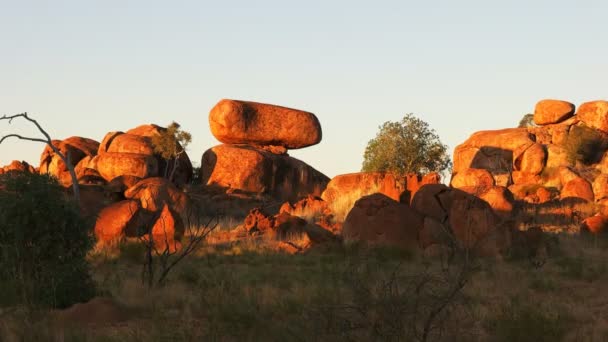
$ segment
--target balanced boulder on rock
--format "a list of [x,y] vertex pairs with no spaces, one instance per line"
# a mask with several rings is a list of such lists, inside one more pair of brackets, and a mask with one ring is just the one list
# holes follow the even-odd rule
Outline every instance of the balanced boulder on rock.
[[281,146],[288,149],[296,149],[314,145],[320,142],[322,138],[322,133],[320,123],[314,114],[299,110],[274,105],[224,99],[214,106],[209,115],[209,121],[212,133],[220,142],[228,144],[246,144],[258,146]]

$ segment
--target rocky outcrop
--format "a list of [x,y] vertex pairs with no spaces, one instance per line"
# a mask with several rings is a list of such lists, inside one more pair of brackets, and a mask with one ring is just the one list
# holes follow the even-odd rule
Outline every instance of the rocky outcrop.
[[534,113],[534,121],[537,125],[541,125],[554,124],[561,122],[573,116],[575,110],[575,106],[571,103],[564,101],[547,99],[545,100],[539,101],[536,105]]
[[463,170],[455,175],[454,176],[451,181],[451,185],[455,188],[464,188],[487,189],[492,187],[495,185],[495,181],[491,173],[484,169],[471,169],[473,168]]
[[[67,159],[68,155],[73,167],[74,167],[84,158],[88,156],[94,156],[99,146],[98,142],[91,139],[80,137],[71,137],[63,140],[53,140],[52,143]],[[47,173],[57,178],[62,186],[67,187],[71,186],[72,182],[67,166],[58,154],[54,152],[52,148],[47,145],[41,154],[40,161],[39,172],[43,174]]]
[[589,127],[597,129],[606,133],[608,133],[608,101],[593,101],[591,102],[587,102],[581,105],[578,110],[576,116]]
[[224,99],[213,107],[209,116],[209,121],[212,134],[220,141],[227,144],[245,144],[257,146],[281,146],[287,149],[301,148],[317,144],[322,140],[322,133],[320,123],[314,114],[299,110],[274,105],[243,101],[230,100]]
[[141,180],[123,193],[126,198],[139,201],[141,207],[152,212],[159,212],[166,204],[175,213],[187,214],[189,203],[187,195],[166,179],[159,177],[154,177]]
[[401,176],[385,172],[361,172],[341,175],[339,175],[333,178],[327,186],[321,197],[328,202],[333,202],[341,198],[345,198],[349,197],[355,200],[367,195],[375,193],[381,193],[397,201],[409,203],[411,198],[422,185],[429,184],[436,184],[440,183],[440,176],[436,173],[431,173],[423,176],[412,174]]
[[268,195],[280,201],[295,201],[302,197],[309,195],[320,196],[329,181],[329,178],[300,160],[284,155],[276,155],[268,151],[245,145],[220,145],[206,151],[203,155],[201,165],[201,180],[203,184],[210,186],[216,186],[233,191]]
[[[528,206],[528,211],[536,211],[532,205],[543,206],[538,209],[549,213],[544,216],[561,217],[580,222],[589,214],[591,207],[584,203],[595,202],[602,206],[608,203],[608,178],[604,177],[608,169],[607,151],[608,147],[608,101],[595,101],[582,104],[574,114],[575,106],[568,102],[556,100],[543,100],[536,104],[534,120],[539,126],[534,127],[477,132],[455,149],[452,185],[484,199],[494,207],[510,207],[506,202],[495,197],[496,191],[490,198],[482,196],[482,191],[475,190],[475,186],[488,185],[488,173],[490,173],[496,185],[506,187],[513,193],[515,201],[519,201]],[[473,173],[471,168],[486,171]]]
[[103,153],[93,158],[88,168],[95,169],[107,182],[121,176],[131,176],[141,178],[156,177],[159,173],[158,159],[151,155],[128,153],[116,153]]
[[420,236],[420,243],[422,248],[437,244],[445,244],[446,240],[455,241],[464,248],[472,250],[481,255],[497,255],[507,250],[509,246],[509,228],[486,201],[464,191],[439,184],[423,186],[414,197],[412,201],[412,208],[424,216],[424,226]]
[[133,225],[135,219],[140,209],[139,202],[132,200],[126,200],[112,204],[103,209],[99,214],[94,229],[98,242],[107,244],[116,243],[120,241],[124,237],[129,226]]
[[37,173],[36,169],[28,163],[25,161],[21,161],[13,160],[10,164],[0,167],[0,174],[2,174],[14,172],[22,172]]
[[335,241],[336,239],[335,235],[319,226],[308,222],[302,218],[283,212],[273,216],[258,208],[256,208],[249,213],[244,222],[243,226],[249,236],[262,236],[267,239],[284,242],[288,244],[296,251],[302,251],[310,248],[315,245]]
[[377,193],[360,198],[349,213],[342,228],[342,235],[344,242],[348,243],[357,242],[361,242],[366,244],[395,246],[413,249],[418,248],[418,233],[423,228],[424,218],[407,204],[400,203],[382,194]]
[[[156,125],[150,124],[136,127],[126,132],[108,132],[99,146],[98,155],[93,167],[97,169],[103,178],[108,181],[120,176],[134,176],[143,178],[174,174],[172,180],[176,185],[181,186],[189,183],[192,178],[193,169],[190,159],[184,151],[177,159],[166,160],[156,153],[153,143],[152,138],[162,133],[167,129]],[[181,146],[177,145],[175,150],[181,150]]]

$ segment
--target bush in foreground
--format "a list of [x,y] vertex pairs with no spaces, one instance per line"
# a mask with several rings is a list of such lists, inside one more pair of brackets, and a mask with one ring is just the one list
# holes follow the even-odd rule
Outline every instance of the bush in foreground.
[[94,285],[89,273],[89,266],[85,258],[93,243],[86,220],[81,216],[78,206],[66,196],[60,185],[53,179],[46,175],[21,173],[0,176],[0,255],[0,278],[8,280],[2,282],[2,296],[0,296],[0,306],[15,305],[25,305],[35,307],[67,307],[77,302],[86,301],[94,295]]

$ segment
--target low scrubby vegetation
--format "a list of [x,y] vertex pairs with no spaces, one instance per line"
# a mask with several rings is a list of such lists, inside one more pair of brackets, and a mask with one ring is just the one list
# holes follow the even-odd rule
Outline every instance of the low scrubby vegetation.
[[[602,340],[608,337],[608,328],[602,319],[605,308],[602,292],[608,282],[608,269],[603,266],[608,244],[606,238],[560,235],[542,265],[532,263],[527,257],[471,260],[467,264],[456,258],[449,263],[442,253],[432,256],[395,249],[374,249],[336,244],[297,255],[286,255],[267,248],[262,241],[242,241],[237,244],[206,246],[177,266],[164,286],[150,289],[141,282],[140,273],[145,250],[138,243],[120,246],[121,254],[108,255],[100,251],[89,256],[95,282],[102,294],[116,302],[123,316],[113,323],[111,317],[91,325],[69,320],[54,311],[3,310],[0,314],[0,335],[6,341],[168,341],[227,340],[231,341],[284,340],[422,340],[429,315],[441,308],[431,321],[427,341],[529,341]],[[460,277],[464,265],[468,265],[465,279]]]

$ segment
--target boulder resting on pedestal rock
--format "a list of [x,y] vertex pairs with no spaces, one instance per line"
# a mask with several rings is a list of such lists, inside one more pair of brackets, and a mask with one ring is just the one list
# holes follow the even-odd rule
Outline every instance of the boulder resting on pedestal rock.
[[273,146],[280,146],[290,149],[296,149],[314,145],[320,142],[322,138],[321,126],[316,116],[309,112],[273,105],[260,103],[223,99],[210,110],[209,121],[212,133],[220,142],[228,144],[243,144]]

